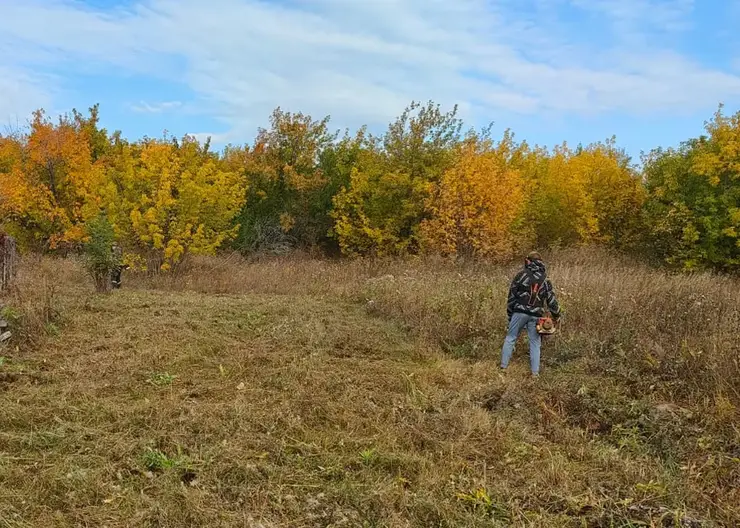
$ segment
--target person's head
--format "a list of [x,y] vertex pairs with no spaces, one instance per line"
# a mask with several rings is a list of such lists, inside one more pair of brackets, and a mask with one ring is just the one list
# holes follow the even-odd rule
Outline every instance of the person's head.
[[541,254],[537,251],[532,251],[526,256],[525,261],[526,264],[537,261],[542,262],[542,258]]

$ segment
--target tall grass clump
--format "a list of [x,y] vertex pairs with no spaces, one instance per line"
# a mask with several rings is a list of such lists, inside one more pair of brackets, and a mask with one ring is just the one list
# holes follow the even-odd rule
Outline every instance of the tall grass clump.
[[26,255],[20,259],[18,275],[12,289],[0,297],[1,316],[9,322],[13,337],[10,345],[21,346],[40,344],[45,336],[57,333],[59,325],[63,322],[65,314],[65,305],[70,301],[69,290],[81,286],[84,275],[78,261],[71,259],[57,259],[42,257],[35,255]]
[[[542,358],[546,380],[538,392],[545,408],[563,420],[624,449],[637,445],[637,451],[683,468],[704,467],[703,471],[682,474],[690,494],[715,497],[725,505],[740,503],[740,429],[740,347],[736,341],[740,328],[740,283],[734,278],[707,273],[673,275],[600,252],[550,254],[550,273],[564,311],[560,334],[545,339]],[[409,268],[404,274],[367,281],[364,290],[375,313],[399,319],[453,357],[471,360],[498,359],[506,328],[505,304],[509,283],[518,265],[503,268],[481,266],[456,269]],[[516,357],[526,363],[526,346],[524,337]],[[531,403],[532,393],[521,397]]]

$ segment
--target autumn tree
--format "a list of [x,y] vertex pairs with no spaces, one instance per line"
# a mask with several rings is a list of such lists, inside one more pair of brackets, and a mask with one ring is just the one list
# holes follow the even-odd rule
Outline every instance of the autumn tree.
[[740,267],[740,113],[725,117],[719,108],[713,119],[706,124],[707,135],[685,142],[677,149],[656,149],[644,158],[646,186],[649,196],[646,208],[652,230],[650,234],[651,246],[658,256],[670,264],[689,269],[713,268],[736,272]]
[[350,187],[353,170],[359,166],[367,165],[366,160],[370,159],[373,155],[370,138],[367,133],[366,128],[363,127],[352,136],[347,130],[340,140],[336,141],[322,152],[320,163],[321,169],[326,176],[326,184],[316,196],[315,211],[314,216],[317,230],[322,234],[322,246],[325,251],[332,252],[341,251],[335,229],[335,221],[333,215],[335,204],[334,199],[341,190]]
[[131,144],[119,138],[114,146],[107,184],[102,192],[107,211],[116,230],[134,252],[145,257],[149,269],[170,270],[188,254],[213,254],[222,244],[236,236],[240,225],[233,223],[245,201],[245,182],[237,173],[223,170],[218,159],[208,156],[194,138],[187,137],[180,143],[169,140],[146,140]]
[[20,169],[23,152],[23,148],[22,143],[19,137],[9,136],[0,136],[0,229],[12,230],[12,225],[14,212],[20,208],[18,198],[21,193],[18,192],[18,186],[21,181],[21,173]]
[[335,219],[334,231],[343,255],[396,255],[418,250],[418,228],[432,185],[422,179],[414,179],[408,173],[388,169],[378,154],[371,150],[366,153],[365,159],[352,169],[349,186],[342,189],[335,198],[332,214]]
[[603,143],[596,143],[576,149],[569,158],[569,170],[578,176],[576,181],[585,183],[584,193],[588,195],[588,203],[594,216],[588,215],[588,221],[595,220],[595,228],[589,231],[586,240],[624,250],[632,250],[637,248],[643,228],[641,214],[645,196],[644,190],[639,176],[631,166],[629,157],[621,150],[617,148],[615,137]]
[[[34,113],[29,132],[16,138],[3,138],[0,187],[4,213],[11,229],[23,244],[40,249],[54,249],[58,247],[78,247],[85,237],[84,222],[98,213],[100,203],[98,192],[104,177],[104,166],[93,159],[91,144],[91,132],[97,121],[97,114],[92,115],[89,119],[75,111],[72,116],[62,115],[56,124],[50,120],[43,110]],[[102,136],[97,136],[97,141],[104,141]]]
[[534,244],[538,247],[576,244],[590,242],[598,230],[594,204],[588,191],[588,177],[583,171],[575,170],[572,162],[573,152],[564,144],[554,148],[551,152],[539,147],[532,148],[522,159],[523,169],[526,180],[527,205],[526,210],[526,222],[533,234]]
[[428,206],[431,216],[422,223],[422,233],[427,249],[438,251],[446,255],[465,257],[477,256],[503,258],[510,256],[517,245],[517,229],[525,204],[524,181],[520,172],[510,164],[512,152],[515,148],[511,135],[507,133],[497,145],[488,136],[470,135],[461,146],[452,167],[445,172],[434,190]]
[[87,110],[90,115],[86,116],[75,109],[72,110],[72,120],[77,128],[85,137],[89,146],[92,161],[96,162],[102,158],[108,153],[111,146],[111,141],[106,129],[100,128],[99,123],[99,104],[95,104]]
[[264,237],[293,240],[293,245],[314,246],[326,235],[328,211],[323,210],[325,192],[330,182],[321,164],[323,153],[333,145],[336,135],[328,130],[329,117],[316,121],[311,116],[300,113],[293,113],[277,108],[271,116],[269,129],[260,129],[252,147],[230,148],[225,152],[225,161],[232,170],[239,170],[250,186],[245,207],[239,216],[241,227],[238,243],[243,249],[257,249],[265,243]]
[[335,198],[332,214],[335,221],[334,233],[344,254],[397,254],[407,252],[418,252],[420,248],[420,226],[428,215],[427,204],[432,189],[454,162],[455,150],[461,140],[462,123],[457,117],[457,108],[445,113],[431,101],[424,106],[414,102],[392,123],[382,137],[368,139],[364,154],[359,158],[351,173],[349,186],[342,188]]

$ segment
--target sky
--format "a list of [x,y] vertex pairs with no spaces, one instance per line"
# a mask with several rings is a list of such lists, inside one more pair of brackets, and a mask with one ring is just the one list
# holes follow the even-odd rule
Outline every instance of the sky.
[[563,141],[585,144],[614,136],[633,158],[657,146],[672,146],[703,133],[704,124],[723,103],[727,114],[740,110],[740,33],[734,30],[740,21],[740,0],[0,0],[0,126],[24,126],[33,110],[43,107],[51,116],[100,103],[101,125],[131,138],[191,135],[211,137],[214,147],[252,142],[259,126],[267,126],[273,108],[304,112],[318,119],[330,115],[332,128],[354,130],[364,124],[377,134],[411,102],[432,100],[448,110],[456,104],[466,125],[478,128],[493,122],[495,134],[510,128],[518,139],[550,147]]

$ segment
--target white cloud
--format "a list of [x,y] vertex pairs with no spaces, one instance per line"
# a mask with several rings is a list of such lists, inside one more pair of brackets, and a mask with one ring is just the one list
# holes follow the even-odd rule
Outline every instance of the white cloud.
[[48,108],[52,103],[54,91],[51,87],[55,80],[49,76],[34,75],[21,69],[7,67],[0,63],[0,114],[0,127],[14,129],[24,127],[32,111],[42,107]]
[[140,113],[160,113],[176,109],[182,107],[183,103],[179,101],[170,101],[155,103],[149,103],[141,100],[138,104],[134,104],[130,106],[133,111]]
[[[309,2],[266,3],[256,0],[142,0],[131,8],[102,12],[65,0],[27,0],[3,5],[0,20],[0,46],[14,46],[16,64],[33,64],[39,69],[63,66],[68,71],[130,72],[183,82],[198,95],[198,110],[222,121],[231,131],[222,137],[250,136],[276,105],[320,116],[330,114],[338,127],[386,123],[411,100],[434,100],[445,105],[459,103],[485,122],[503,112],[567,114],[685,112],[714,108],[719,100],[740,97],[740,76],[714,70],[650,43],[648,30],[683,31],[689,26],[692,0],[501,0],[492,6],[488,0],[316,0]],[[627,36],[620,42],[582,43],[559,13],[566,5],[590,12],[602,22]],[[39,87],[13,72],[3,82],[14,83],[16,93],[26,93],[24,86]],[[139,103],[136,111],[157,112],[179,109],[179,105]],[[0,103],[0,111],[19,108],[28,103],[17,95],[15,101]],[[24,96],[27,100],[50,98],[51,88]]]

